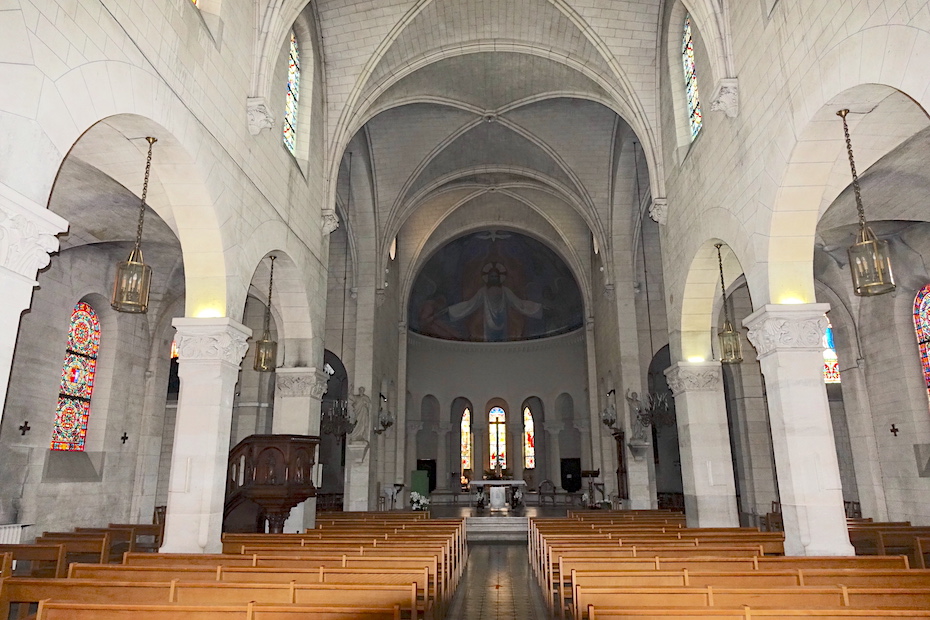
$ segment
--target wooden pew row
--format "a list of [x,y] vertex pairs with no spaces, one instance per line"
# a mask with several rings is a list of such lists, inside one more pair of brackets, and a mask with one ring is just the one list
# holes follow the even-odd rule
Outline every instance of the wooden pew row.
[[12,577],[0,581],[0,613],[9,613],[11,603],[25,604],[43,601],[96,604],[118,601],[124,604],[173,604],[195,606],[226,605],[246,605],[251,602],[265,604],[340,607],[390,607],[399,606],[402,614],[409,613],[411,618],[424,618],[432,613],[417,602],[417,583],[395,585],[383,584],[277,584],[197,582],[122,582],[70,579],[37,579]]
[[275,571],[283,575],[296,571],[338,568],[373,570],[396,569],[427,570],[429,579],[428,590],[435,593],[442,609],[451,599],[452,591],[441,574],[437,558],[433,556],[420,556],[409,554],[394,557],[333,555],[273,556],[257,556],[206,554],[138,554],[126,554],[123,565],[94,565],[72,564],[68,576],[79,577],[89,576],[91,569],[100,575],[114,574],[122,568],[127,570],[122,580],[169,581],[173,579],[196,581],[208,580],[209,576],[237,570],[262,570]]
[[673,544],[677,541],[691,541],[695,547],[705,544],[716,545],[722,544],[731,545],[760,545],[766,555],[784,555],[784,534],[780,532],[755,532],[751,530],[731,533],[719,532],[703,532],[699,530],[682,529],[675,532],[649,532],[627,531],[618,532],[601,530],[587,531],[583,533],[569,533],[541,534],[533,539],[532,550],[543,549],[549,544],[572,541],[582,539],[586,541],[603,540],[610,544],[628,545],[633,544],[645,545],[654,544]]
[[818,620],[884,620],[890,618],[917,620],[930,620],[930,611],[910,610],[811,609],[762,609],[746,606],[741,609],[729,609],[707,608],[690,609],[686,608],[660,609],[603,608],[591,605],[587,611],[588,620],[661,620],[691,618],[697,618],[701,620],[751,620],[755,619],[774,620],[797,620],[801,618],[812,618]]
[[893,552],[915,552],[916,547],[913,539],[919,537],[930,537],[930,527],[908,526],[879,526],[855,526],[849,528],[850,541],[856,549],[856,553],[860,555],[883,555]]
[[545,557],[542,575],[544,591],[548,591],[553,583],[559,578],[559,563],[561,557],[566,556],[613,559],[634,558],[654,559],[663,557],[674,558],[740,558],[747,559],[763,555],[760,547],[746,546],[710,546],[694,547],[672,546],[654,546],[644,547],[634,546],[609,548],[573,545],[567,546],[550,546]]
[[[20,562],[29,562],[29,575],[39,577],[64,577],[68,566],[66,556],[65,546],[60,544],[0,544],[0,553],[11,554],[11,561]],[[17,564],[17,571],[23,571],[21,566]]]
[[685,570],[699,572],[721,571],[728,572],[757,571],[778,571],[800,569],[805,571],[814,570],[860,569],[909,570],[907,556],[873,556],[779,557],[726,558],[675,558],[669,557],[639,558],[597,558],[587,554],[578,556],[563,555],[558,558],[558,570],[553,582],[543,586],[549,605],[554,608],[558,606],[558,601],[565,600],[567,587],[571,587],[571,571],[672,571]]
[[198,606],[176,605],[96,604],[43,601],[39,603],[36,620],[136,620],[141,617],[147,620],[302,620],[308,618],[315,620],[401,620],[400,607],[364,607],[358,606],[344,607],[291,605],[286,606],[251,603],[244,605]]
[[573,617],[577,615],[572,594],[577,586],[604,587],[680,587],[771,588],[818,586],[848,586],[864,588],[919,588],[930,589],[930,571],[922,570],[820,569],[799,569],[776,571],[698,572],[685,569],[673,571],[581,571],[572,569],[568,597],[561,601],[563,608],[570,610]]
[[327,583],[344,585],[353,583],[403,585],[418,583],[418,600],[422,602],[424,609],[439,609],[443,602],[439,598],[440,592],[427,566],[399,568],[393,563],[384,566],[361,568],[350,568],[326,566],[286,569],[274,568],[209,566],[195,567],[163,567],[85,564],[73,563],[69,568],[69,579],[124,582],[206,582],[213,581],[229,583]]
[[8,552],[0,554],[0,579],[12,576],[13,558],[13,554]]
[[164,537],[164,524],[129,524],[109,523],[108,528],[131,529],[133,533],[134,545],[134,551],[158,552],[163,543]]
[[930,568],[930,537],[924,538],[919,536],[916,540],[917,549],[918,567],[921,568]]
[[110,561],[113,548],[113,532],[98,534],[91,533],[83,534],[64,532],[45,532],[35,540],[35,544],[55,544],[64,546],[68,562],[77,561],[106,563]]
[[893,589],[838,587],[759,588],[747,589],[706,587],[678,588],[602,588],[578,586],[575,590],[578,611],[574,620],[583,620],[582,610],[587,610],[589,606],[608,608],[666,608],[681,607],[698,608],[702,607],[742,609],[745,605],[754,608],[804,609],[829,609],[856,608],[865,610],[887,608],[922,610],[930,609],[930,589]]

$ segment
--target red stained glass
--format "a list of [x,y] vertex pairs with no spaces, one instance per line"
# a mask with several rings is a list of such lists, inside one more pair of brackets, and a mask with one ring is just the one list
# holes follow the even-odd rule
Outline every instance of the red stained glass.
[[100,326],[98,317],[92,307],[84,302],[80,302],[73,308],[65,358],[63,364],[59,395],[50,449],[68,451],[84,451],[86,434],[100,341]]
[[923,287],[918,293],[915,298],[913,311],[915,331],[918,344],[921,363],[925,384],[930,395],[930,284]]

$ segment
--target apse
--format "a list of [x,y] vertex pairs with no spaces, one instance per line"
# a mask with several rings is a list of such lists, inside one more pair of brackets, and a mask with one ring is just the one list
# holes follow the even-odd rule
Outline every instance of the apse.
[[441,339],[477,342],[504,342],[537,339],[563,334],[581,328],[583,320],[583,305],[579,287],[569,268],[557,254],[539,241],[517,232],[494,230],[484,230],[456,238],[437,251],[423,266],[412,287],[408,321],[412,332]]

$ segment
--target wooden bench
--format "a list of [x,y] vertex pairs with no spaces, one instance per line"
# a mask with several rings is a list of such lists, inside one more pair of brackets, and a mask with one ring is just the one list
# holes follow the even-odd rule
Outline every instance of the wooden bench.
[[0,579],[12,576],[13,558],[13,554],[9,552],[0,554]]
[[111,531],[100,534],[90,533],[85,534],[71,533],[45,532],[42,536],[36,538],[36,544],[56,544],[64,546],[68,561],[78,561],[108,563],[111,559],[112,537]]
[[47,600],[72,603],[95,604],[113,601],[129,604],[173,604],[198,606],[211,605],[245,605],[251,602],[282,605],[290,604],[335,607],[400,607],[402,613],[407,612],[413,618],[425,618],[428,611],[417,601],[417,583],[396,585],[382,584],[333,584],[184,582],[124,582],[70,579],[33,579],[12,577],[0,582],[0,613],[9,613],[12,602],[21,605]]
[[401,620],[400,606],[386,607],[376,607],[348,606],[344,607],[289,605],[285,606],[258,604],[210,606],[115,604],[95,604],[43,601],[39,604],[36,620],[134,620],[141,618],[148,620],[302,620],[309,618],[316,620]]
[[754,619],[777,620],[796,620],[800,618],[809,618],[819,620],[883,620],[887,618],[905,618],[911,620],[923,620],[930,619],[930,612],[917,610],[881,610],[825,609],[762,609],[746,606],[741,609],[700,608],[696,609],[681,608],[663,609],[659,608],[648,609],[608,608],[589,606],[587,613],[588,620],[635,620],[640,619],[651,620],[693,618],[704,620],[750,620]]
[[[17,562],[16,571],[19,573],[37,577],[65,577],[67,566],[65,546],[60,544],[0,544],[0,553],[11,554],[11,562]],[[28,573],[20,563],[25,562],[29,563]]]

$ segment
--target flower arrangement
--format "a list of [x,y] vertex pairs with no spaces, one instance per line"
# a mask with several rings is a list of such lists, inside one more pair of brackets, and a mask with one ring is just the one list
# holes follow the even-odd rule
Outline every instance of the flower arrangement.
[[418,511],[424,511],[428,509],[430,502],[430,498],[415,491],[411,493],[410,500],[413,510]]

